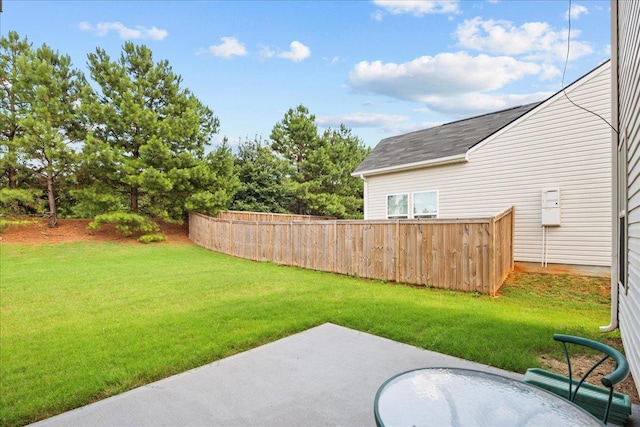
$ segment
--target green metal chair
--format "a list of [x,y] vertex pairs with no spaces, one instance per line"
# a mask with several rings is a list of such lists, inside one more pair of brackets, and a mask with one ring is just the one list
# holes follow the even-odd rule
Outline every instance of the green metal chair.
[[[554,334],[553,339],[562,343],[568,367],[568,377],[536,368],[527,370],[524,381],[548,390],[567,399],[586,410],[595,416],[601,418],[605,424],[609,421],[622,425],[626,423],[631,414],[631,401],[629,396],[614,391],[615,386],[624,380],[629,375],[629,366],[627,360],[619,351],[605,344],[585,338],[560,334]],[[574,379],[567,344],[574,344],[594,349],[602,353],[603,357],[598,361],[578,380]],[[585,382],[586,378],[599,366],[610,357],[615,363],[614,371],[603,377],[601,381],[605,388],[599,387]]]

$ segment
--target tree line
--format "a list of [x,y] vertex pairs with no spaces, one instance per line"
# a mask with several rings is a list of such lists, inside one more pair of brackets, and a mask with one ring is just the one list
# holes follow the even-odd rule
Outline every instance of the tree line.
[[362,181],[349,175],[370,151],[345,125],[319,133],[313,116],[303,104],[289,110],[273,128],[268,140],[246,138],[234,151],[226,141],[214,148],[210,144],[221,123],[211,110],[183,85],[181,76],[174,72],[168,60],[155,61],[149,47],[126,42],[118,58],[112,58],[100,47],[86,57],[89,79],[73,65],[69,56],[61,54],[45,44],[37,48],[13,31],[0,40],[0,215],[47,214],[51,228],[56,226],[58,217],[90,218],[113,213],[173,221],[184,220],[189,211],[214,214],[223,209],[333,216],[340,218],[356,218],[362,215]]

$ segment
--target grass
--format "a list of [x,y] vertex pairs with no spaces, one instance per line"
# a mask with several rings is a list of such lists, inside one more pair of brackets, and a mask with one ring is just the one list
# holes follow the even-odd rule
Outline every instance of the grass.
[[107,243],[76,243],[44,246],[2,245],[0,253],[0,425],[18,425],[32,422],[295,333],[326,322],[330,322],[436,351],[518,372],[540,365],[539,355],[559,351],[551,336],[555,331],[602,339],[597,327],[609,322],[609,300],[604,291],[607,281],[520,274],[504,287],[500,298],[396,285],[238,259],[213,253],[192,245],[142,245]]

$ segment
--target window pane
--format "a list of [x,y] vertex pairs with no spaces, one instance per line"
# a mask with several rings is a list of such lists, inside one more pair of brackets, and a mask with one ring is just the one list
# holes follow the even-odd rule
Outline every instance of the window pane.
[[415,193],[414,194],[413,211],[414,217],[426,217],[433,218],[437,217],[437,192],[435,191]]
[[618,256],[619,260],[618,271],[618,283],[626,288],[627,284],[627,247],[626,242],[627,236],[626,221],[626,217],[619,217],[619,252]]
[[408,194],[401,194],[399,195],[392,195],[388,196],[387,205],[387,216],[389,217],[393,216],[394,217],[402,216],[406,217],[408,213]]

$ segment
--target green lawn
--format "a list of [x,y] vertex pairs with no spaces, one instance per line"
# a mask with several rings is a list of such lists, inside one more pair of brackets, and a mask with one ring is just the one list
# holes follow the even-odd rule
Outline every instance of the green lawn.
[[605,280],[578,280],[565,277],[518,275],[512,285],[506,285],[499,298],[396,285],[243,260],[213,253],[192,245],[77,243],[39,246],[2,245],[0,251],[0,425],[15,425],[28,423],[257,346],[329,321],[334,323],[433,350],[522,373],[528,367],[539,365],[538,355],[559,350],[551,338],[554,331],[604,339],[597,328],[609,322],[609,304]]

